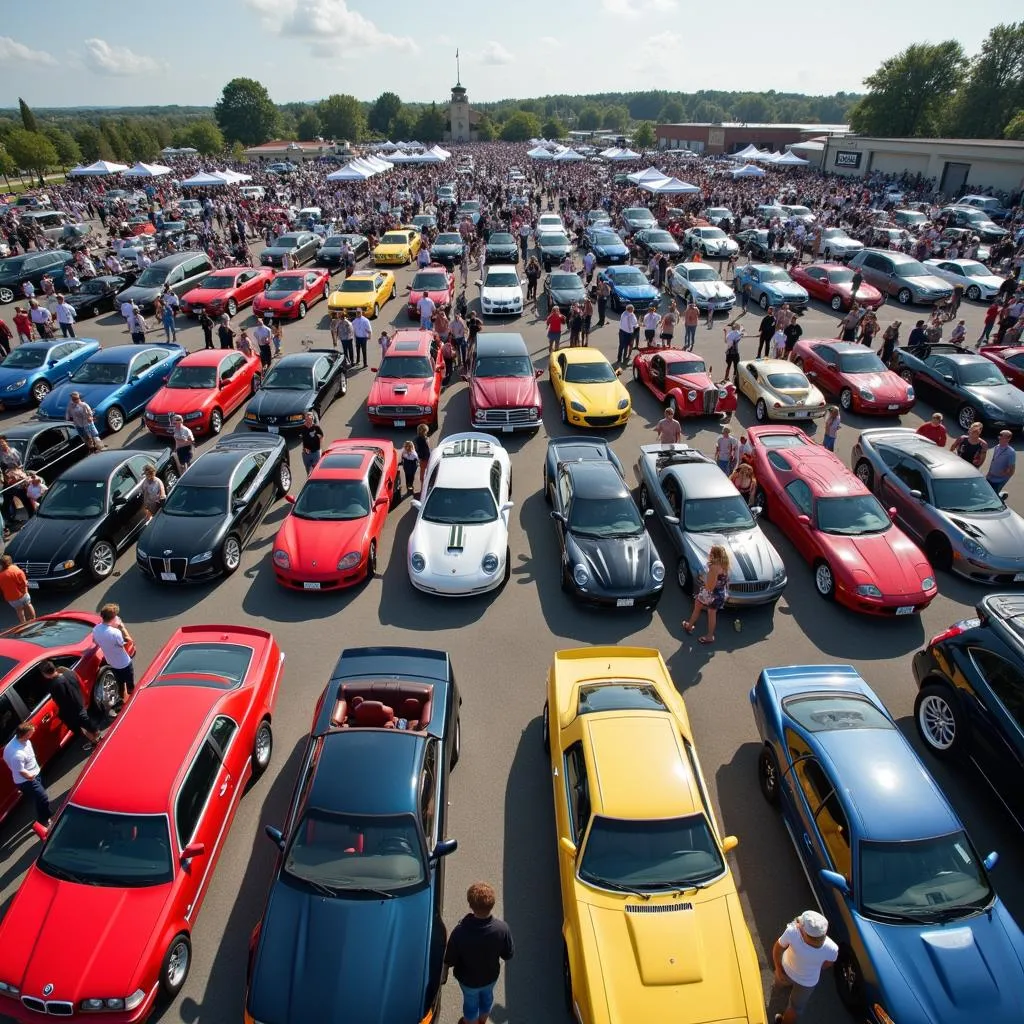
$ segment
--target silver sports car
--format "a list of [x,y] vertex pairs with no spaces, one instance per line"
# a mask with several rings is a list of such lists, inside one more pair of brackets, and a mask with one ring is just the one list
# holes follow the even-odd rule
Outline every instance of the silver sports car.
[[979,470],[958,455],[938,446],[909,428],[881,428],[862,431],[852,451],[851,462],[854,471],[887,508],[896,508],[896,519],[905,532],[923,548],[934,568],[952,571],[978,582],[1001,586],[1024,582],[1024,519],[1008,507]]
[[778,553],[755,522],[760,509],[751,509],[732,483],[713,461],[698,451],[685,445],[648,444],[642,446],[634,470],[638,484],[638,501],[642,510],[653,509],[679,553],[677,576],[680,587],[689,594],[694,593],[695,583],[707,566],[710,548],[716,544],[724,546],[730,555],[729,606],[735,607],[770,603],[777,600],[787,584],[786,570]]

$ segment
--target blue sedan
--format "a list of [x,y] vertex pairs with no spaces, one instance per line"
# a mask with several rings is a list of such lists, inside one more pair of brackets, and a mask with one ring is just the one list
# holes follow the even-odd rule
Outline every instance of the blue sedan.
[[151,344],[147,345],[122,345],[98,351],[80,366],[65,383],[53,390],[41,403],[37,414],[40,419],[66,420],[71,392],[78,392],[93,411],[99,433],[117,433],[130,418],[141,413],[149,401],[163,385],[174,366],[186,355],[186,350],[178,345]]
[[607,223],[588,226],[584,233],[584,248],[592,252],[598,264],[624,264],[628,262],[629,256],[629,250],[620,237]]
[[55,386],[66,379],[101,347],[97,341],[89,339],[67,339],[59,341],[43,341],[26,343],[13,350],[0,364],[0,410],[40,403]]
[[736,267],[733,288],[737,296],[742,295],[745,285],[750,284],[750,298],[766,310],[770,306],[777,307],[786,302],[792,310],[805,310],[809,303],[809,293],[800,285],[793,281],[783,269],[767,264],[749,263]]
[[884,1024],[1010,1024],[1024,1020],[1024,936],[992,889],[988,875],[998,856],[979,857],[954,811],[874,692],[850,666],[798,666],[763,669],[749,696],[763,745],[759,758],[759,781],[764,798],[777,807],[840,952],[834,974],[840,998],[857,1019]]
[[627,304],[632,304],[638,316],[651,305],[657,306],[660,300],[660,293],[640,270],[633,266],[610,266],[600,272],[599,278],[607,282],[610,288],[610,306],[616,312],[622,311]]

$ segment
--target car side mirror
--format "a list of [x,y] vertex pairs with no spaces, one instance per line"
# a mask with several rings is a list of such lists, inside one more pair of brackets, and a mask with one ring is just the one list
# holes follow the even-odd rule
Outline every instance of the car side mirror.
[[805,526],[809,526],[811,522],[810,517],[805,514],[801,514],[797,516],[797,522]]
[[739,841],[737,837],[733,835],[724,836],[721,844],[723,853],[728,853],[735,849],[738,845]]
[[502,504],[500,508],[500,512],[504,513],[510,510],[514,507],[515,503],[512,501],[507,501]]
[[1000,500],[1005,504],[1008,500],[1009,496],[1008,492],[1003,491],[999,495]]
[[389,499],[385,497],[379,497],[374,501],[373,506],[374,508],[378,508],[389,504]]
[[115,496],[112,501],[112,506],[115,508],[121,508],[127,504],[127,498],[123,496]]
[[664,523],[671,525],[678,526],[680,522],[679,516],[670,515],[664,517]]
[[835,889],[843,895],[850,896],[850,887],[845,877],[839,873],[825,869],[819,870],[819,878],[827,885]]
[[567,837],[561,837],[558,844],[563,851],[575,858],[577,853],[577,846]]
[[435,846],[430,856],[431,861],[437,861],[455,852],[458,847],[458,839],[446,839],[438,842]]
[[48,827],[39,822],[34,822],[32,828],[35,833],[40,840],[40,841],[45,842],[48,836],[49,831]]
[[615,376],[619,378],[622,374],[622,372],[621,368],[619,368],[615,370]]
[[197,857],[205,855],[206,851],[204,843],[191,843],[183,849],[180,859],[183,864]]
[[285,502],[292,505],[296,504],[296,497],[289,493],[284,496]]
[[952,384],[955,383],[955,378],[951,375],[947,374],[943,376],[943,380],[948,383]]
[[266,836],[273,841],[278,848],[283,851],[285,846],[285,842],[283,834],[281,830],[271,825],[266,825],[264,831]]
[[371,372],[377,373],[375,372],[379,371],[377,366],[371,366],[370,368]]
[[999,860],[999,855],[997,851],[992,851],[983,859],[983,865],[987,871],[991,871],[997,864]]
[[412,499],[411,506],[415,509],[419,509],[423,506],[421,500],[417,499]]
[[247,505],[247,501],[243,499],[237,499],[232,501],[231,507],[233,512],[238,512],[243,510]]
[[477,287],[482,287],[483,281],[478,279],[474,282]]
[[563,513],[553,509],[550,513],[550,517],[554,520],[558,521],[564,524],[566,523],[566,519]]
[[653,509],[645,509],[642,516],[646,519],[651,517],[655,514]]
[[750,512],[753,518],[758,518],[763,512],[762,506],[754,506],[750,508]]

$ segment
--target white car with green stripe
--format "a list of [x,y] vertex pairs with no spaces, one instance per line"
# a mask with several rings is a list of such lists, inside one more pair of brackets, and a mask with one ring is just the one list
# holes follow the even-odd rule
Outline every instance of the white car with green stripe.
[[429,457],[423,496],[412,504],[417,510],[417,519],[408,543],[409,573],[413,586],[424,592],[445,596],[466,596],[488,592],[502,586],[509,576],[508,521],[512,507],[510,457],[495,436],[475,432],[452,435],[442,440]]

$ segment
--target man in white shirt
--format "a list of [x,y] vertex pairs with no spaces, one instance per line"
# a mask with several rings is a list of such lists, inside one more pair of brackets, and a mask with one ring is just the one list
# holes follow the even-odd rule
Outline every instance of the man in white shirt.
[[49,310],[44,306],[40,305],[37,300],[33,299],[30,303],[30,318],[37,331],[39,338],[44,339],[48,338],[52,336],[52,317]]
[[35,728],[29,721],[18,725],[14,736],[5,746],[3,752],[4,761],[11,772],[14,784],[25,799],[32,799],[35,804],[35,814],[37,822],[48,828],[52,812],[48,795],[39,777],[40,769],[31,740]]
[[828,921],[820,912],[807,910],[788,925],[780,938],[775,942],[772,952],[776,984],[791,991],[785,1012],[775,1015],[775,1024],[794,1024],[806,1007],[813,989],[817,985],[822,970],[832,966],[838,955],[838,945],[827,937]]
[[[369,319],[361,312],[351,323],[356,349],[355,361],[353,365],[361,359],[364,368],[368,367],[367,347],[372,334],[372,326]],[[422,310],[421,312],[421,324],[422,322]]]
[[733,369],[734,382],[738,382],[739,344],[744,332],[734,323],[724,330],[725,340],[725,374],[728,378],[730,364]]
[[640,324],[635,314],[633,304],[628,304],[620,317],[618,348],[616,362],[621,366],[626,363],[632,343],[633,335]]
[[658,326],[661,318],[655,306],[652,305],[644,315],[643,320],[643,324],[645,347],[649,348],[653,345]]
[[119,686],[122,705],[133,692],[135,687],[134,669],[132,657],[127,647],[133,643],[132,638],[120,618],[118,605],[109,602],[100,609],[101,622],[92,629],[91,640],[100,650],[107,664],[111,669]]
[[435,304],[428,294],[424,294],[417,302],[417,308],[420,319],[420,328],[427,331],[432,330],[432,325],[433,315],[435,311]]
[[75,308],[66,302],[63,294],[58,293],[56,297],[57,301],[55,308],[56,318],[64,338],[75,338],[74,323],[77,315]]

